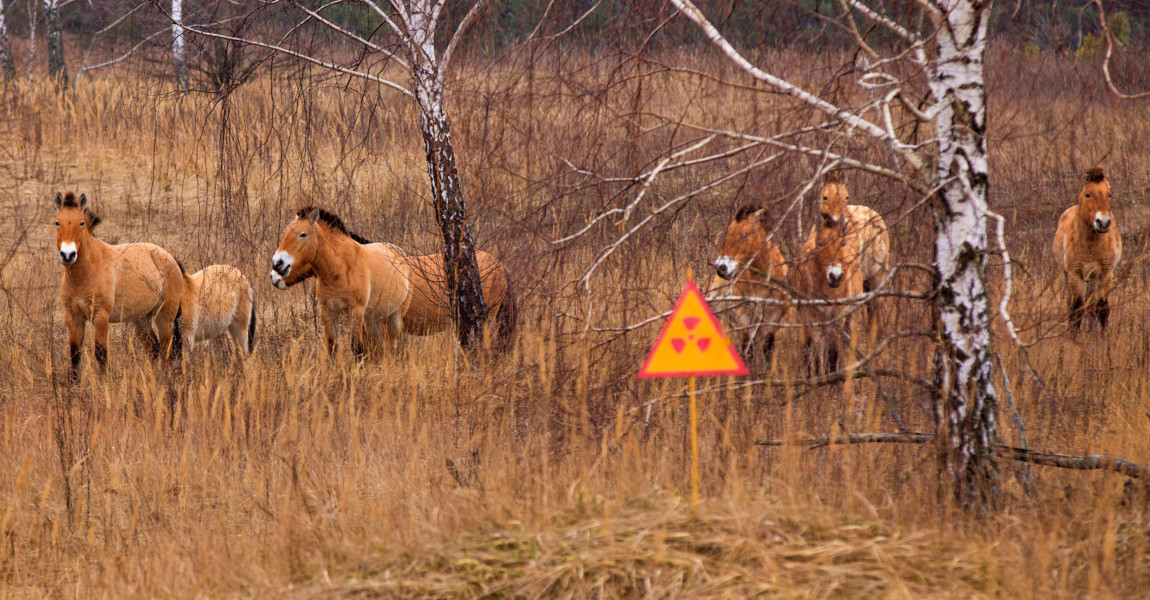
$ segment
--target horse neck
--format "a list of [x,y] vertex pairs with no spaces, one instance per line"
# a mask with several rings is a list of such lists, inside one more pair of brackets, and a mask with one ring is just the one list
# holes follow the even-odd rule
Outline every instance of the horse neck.
[[325,226],[312,264],[315,275],[320,280],[329,279],[348,272],[355,261],[356,255],[359,251],[359,244],[346,235],[340,232]]
[[78,254],[76,262],[65,269],[66,276],[74,281],[84,281],[106,268],[108,263],[107,256],[110,245],[97,238],[86,231],[77,241],[77,248]]
[[769,241],[765,241],[754,255],[753,253],[749,266],[759,272],[751,274],[757,278],[768,279],[775,264],[774,257],[774,247]]

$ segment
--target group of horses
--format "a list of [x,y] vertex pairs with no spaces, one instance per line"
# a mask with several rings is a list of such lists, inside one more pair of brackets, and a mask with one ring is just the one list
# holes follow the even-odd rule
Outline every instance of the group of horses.
[[[212,265],[190,276],[169,251],[150,243],[107,244],[94,234],[101,220],[90,208],[86,196],[69,193],[55,195],[58,258],[64,267],[60,293],[68,331],[73,378],[78,378],[87,323],[92,322],[94,356],[101,370],[106,369],[109,323],[133,323],[137,337],[154,356],[175,359],[201,343],[228,335],[242,354],[251,353],[256,339],[256,308],[252,286],[240,271],[231,265]],[[314,276],[319,310],[329,351],[335,354],[341,322],[351,320],[350,347],[357,355],[389,345],[397,348],[402,334],[429,335],[449,329],[453,319],[446,293],[444,263],[442,255],[412,256],[391,243],[374,243],[349,231],[337,215],[311,205],[299,210],[286,228],[272,259],[271,283],[282,291]],[[497,347],[505,347],[515,333],[516,301],[505,266],[486,252],[477,252],[481,281]]]
[[[728,226],[715,268],[730,296],[746,299],[727,312],[744,356],[770,358],[778,329],[784,326],[795,297],[800,299],[798,313],[809,371],[820,375],[838,370],[857,305],[889,275],[890,233],[881,215],[867,206],[850,204],[849,189],[832,172],[822,185],[819,215],[795,261],[787,261],[772,238],[777,227],[763,207],[752,204],[741,206]],[[64,267],[61,294],[68,332],[73,376],[78,376],[87,322],[94,326],[94,355],[101,369],[106,367],[109,323],[132,322],[138,338],[156,355],[176,358],[196,344],[229,335],[241,352],[250,354],[256,337],[256,310],[252,286],[236,267],[215,264],[189,276],[170,252],[150,243],[108,244],[94,234],[101,219],[90,210],[86,197],[69,193],[55,196],[58,255]],[[311,277],[317,278],[316,295],[328,350],[334,354],[342,322],[350,321],[350,348],[357,354],[399,344],[402,334],[429,335],[449,329],[452,322],[443,255],[412,256],[393,244],[371,241],[349,231],[339,216],[315,206],[299,208],[272,257],[271,284],[283,291]],[[1064,273],[1069,325],[1077,331],[1088,314],[1104,329],[1110,316],[1109,298],[1123,246],[1111,209],[1112,189],[1101,167],[1087,170],[1078,203],[1061,214],[1052,249]],[[517,304],[505,266],[485,251],[476,255],[496,343],[504,347],[514,334]],[[868,306],[866,320],[875,318]]]
[[[718,277],[728,282],[714,286],[728,298],[742,298],[725,312],[743,356],[769,362],[779,328],[786,326],[792,305],[798,305],[796,326],[801,327],[808,374],[826,374],[837,370],[851,332],[854,313],[889,273],[890,242],[888,229],[881,215],[869,207],[849,204],[850,194],[835,172],[829,174],[821,189],[819,216],[794,261],[788,261],[772,239],[778,225],[759,204],[740,205],[726,231],[719,256],[713,263]],[[1089,314],[1104,331],[1109,318],[1109,295],[1113,287],[1114,270],[1121,258],[1122,241],[1111,210],[1112,191],[1102,167],[1087,170],[1078,203],[1062,212],[1052,247],[1064,275],[1069,326],[1076,332]],[[874,319],[874,312],[867,307],[866,320]]]

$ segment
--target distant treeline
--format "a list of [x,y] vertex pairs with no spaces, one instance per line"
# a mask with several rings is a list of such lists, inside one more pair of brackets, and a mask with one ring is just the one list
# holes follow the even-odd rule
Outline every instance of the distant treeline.
[[[564,33],[559,43],[567,46],[614,47],[630,52],[643,43],[647,49],[696,44],[703,38],[681,18],[669,19],[675,11],[667,0],[492,0],[464,42],[469,52],[498,53],[527,39],[532,34],[545,37],[562,31],[582,17],[578,26]],[[814,48],[852,44],[841,28],[842,9],[839,0],[696,0],[730,40],[745,48],[769,48],[801,44]],[[1004,0],[997,3],[995,21],[996,39],[1007,39],[1034,46],[1040,51],[1073,52],[1083,45],[1086,36],[1098,31],[1096,7],[1084,0],[1069,2],[1041,0]],[[85,48],[91,36],[135,9],[133,13],[104,36],[121,41],[138,40],[159,31],[167,22],[158,7],[168,7],[170,0],[143,3],[139,0],[101,0],[97,2],[70,2],[60,8],[63,29],[73,42]],[[1150,2],[1143,0],[1106,0],[1106,11],[1124,39],[1137,46],[1147,46],[1150,29]],[[221,16],[247,12],[259,6],[254,0],[184,0],[184,14],[188,25],[220,20]],[[379,16],[359,3],[336,4],[325,10],[324,15],[363,36],[382,31]],[[914,0],[868,1],[899,22],[914,28],[926,17]],[[11,36],[28,38],[30,5],[44,0],[7,0],[3,6]],[[446,0],[443,32],[452,30],[473,2],[469,0]],[[854,16],[869,44],[879,45],[892,40],[884,29],[871,27],[860,14]],[[300,12],[287,6],[256,10],[263,18],[299,21]],[[313,9],[331,3],[327,0],[300,0],[300,4]],[[333,35],[316,29],[317,35]],[[166,40],[156,37],[157,46]],[[658,28],[661,35],[649,35]]]

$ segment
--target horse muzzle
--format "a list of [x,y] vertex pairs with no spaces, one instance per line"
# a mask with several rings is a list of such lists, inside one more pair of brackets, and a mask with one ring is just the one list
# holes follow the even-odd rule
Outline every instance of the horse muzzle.
[[1107,216],[1096,216],[1093,222],[1093,228],[1096,233],[1101,234],[1107,233],[1111,227],[1113,222],[1111,218]]
[[838,288],[842,283],[844,276],[843,269],[837,265],[833,265],[827,269],[826,276],[828,285],[832,288]]
[[272,258],[272,267],[275,273],[277,273],[281,276],[286,276],[290,274],[292,268],[293,262],[291,255],[285,252],[281,251],[275,253]]
[[66,266],[70,266],[74,264],[78,257],[78,252],[75,244],[71,243],[64,243],[60,245],[59,256],[61,263]]
[[726,280],[731,280],[736,276],[738,263],[731,258],[724,256],[716,260],[713,266],[715,267],[718,276]]
[[273,286],[281,290],[286,290],[288,287],[282,277],[275,271],[270,271],[270,280]]

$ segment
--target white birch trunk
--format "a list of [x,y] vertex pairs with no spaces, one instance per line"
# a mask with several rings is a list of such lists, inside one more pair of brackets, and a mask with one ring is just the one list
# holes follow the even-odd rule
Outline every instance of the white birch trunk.
[[461,345],[468,346],[474,342],[487,316],[487,309],[483,296],[472,231],[467,221],[468,206],[459,181],[456,159],[451,139],[449,121],[445,110],[443,88],[434,42],[434,20],[431,0],[409,0],[411,42],[409,46],[413,90],[419,111],[421,132],[423,136],[434,207],[441,232],[444,250],[445,284]]
[[60,29],[59,8],[59,0],[42,0],[43,4],[45,28],[45,41],[47,50],[50,76],[62,87],[66,87],[68,82],[68,76],[65,62],[63,37]]
[[991,311],[986,280],[988,249],[988,172],[986,138],[987,111],[984,60],[992,2],[979,0],[942,0],[935,20],[938,55],[929,83],[933,97],[943,105],[936,119],[938,150],[935,181],[940,184],[954,178],[937,193],[933,206],[936,226],[935,263],[938,279],[938,304],[941,345],[935,358],[936,378],[940,391],[935,410],[938,439],[945,472],[959,503],[969,508],[983,504],[997,496],[999,482],[995,448],[998,443],[996,418],[997,404],[991,346]]
[[33,69],[35,62],[36,39],[37,19],[37,2],[31,0],[27,2],[29,17],[29,46],[27,68],[27,78],[29,82],[33,81]]
[[172,0],[171,11],[173,43],[172,48],[173,64],[178,88],[182,91],[187,89],[188,84],[185,51],[185,45],[182,14],[182,0]]
[[4,11],[4,1],[0,0],[0,79],[7,80],[11,80],[15,75],[15,68],[9,44],[8,31]]

